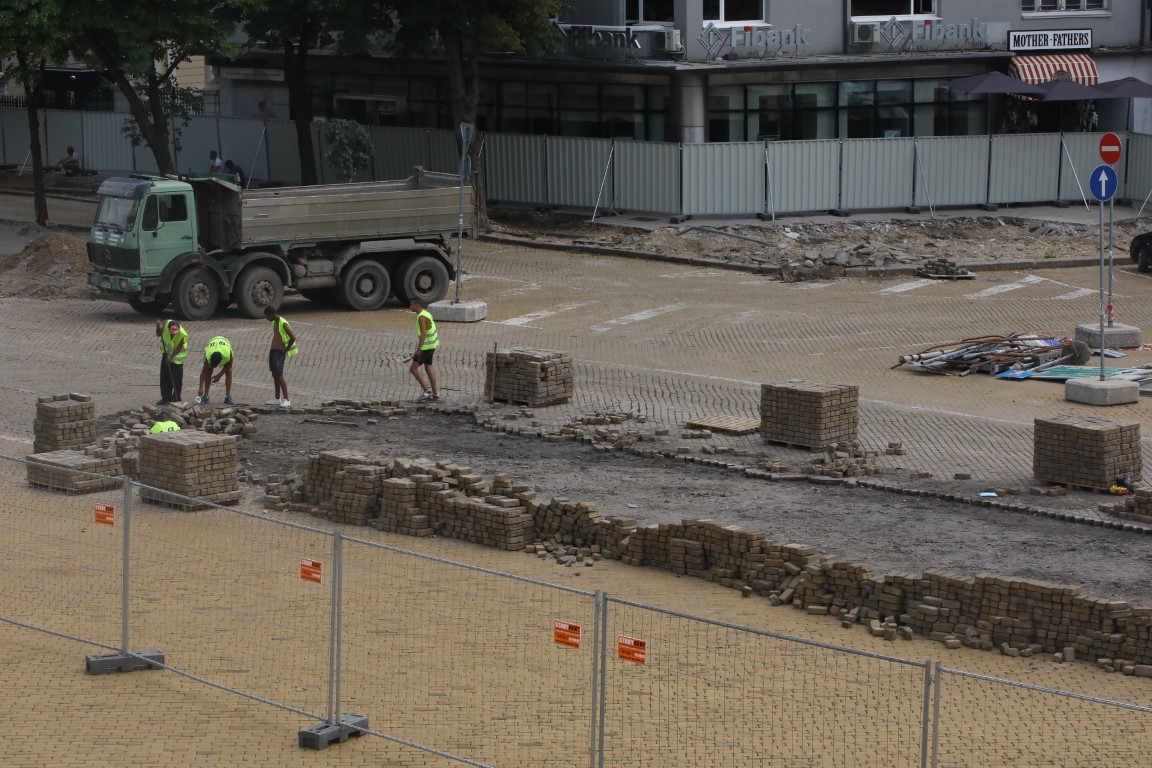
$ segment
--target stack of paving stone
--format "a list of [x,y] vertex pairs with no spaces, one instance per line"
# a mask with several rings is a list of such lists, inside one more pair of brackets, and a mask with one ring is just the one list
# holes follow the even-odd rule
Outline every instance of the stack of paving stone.
[[341,523],[357,525],[367,525],[378,516],[384,484],[387,480],[387,470],[384,466],[354,464],[334,473],[333,486],[330,498],[321,503],[321,508],[327,513],[330,520]]
[[28,484],[32,486],[69,494],[84,494],[120,488],[123,471],[121,460],[114,455],[109,458],[75,450],[59,450],[34,454],[28,457],[26,464]]
[[928,275],[940,277],[966,276],[970,273],[968,271],[949,259],[940,257],[924,261],[921,267],[920,271]]
[[703,577],[707,572],[707,561],[704,544],[700,542],[678,538],[669,538],[669,566],[674,574]]
[[38,397],[34,425],[34,453],[41,453],[80,448],[93,444],[97,439],[97,425],[95,415],[95,405],[90,395],[73,393]]
[[181,429],[194,429],[211,433],[251,437],[259,432],[255,422],[259,416],[252,407],[199,405],[191,403],[170,403],[158,406],[149,404],[134,410],[119,413],[121,427],[130,435],[141,436],[149,433],[150,428],[157,421],[167,420],[175,422]]
[[485,391],[490,393],[493,400],[537,406],[565,403],[574,395],[574,376],[571,356],[561,352],[545,350],[514,348],[487,354]]
[[361,453],[350,449],[337,449],[339,450],[323,451],[309,459],[306,481],[306,494],[305,501],[310,504],[319,505],[324,501],[331,499],[338,485],[336,475],[350,466],[359,465],[372,465],[378,462]]
[[418,482],[410,477],[384,479],[382,484],[379,505],[379,516],[373,525],[379,530],[413,536],[424,537],[433,535],[434,531],[426,508],[422,508],[418,501]]
[[236,436],[216,435],[188,430],[141,436],[139,462],[140,482],[146,487],[141,487],[141,497],[144,501],[185,511],[207,508],[211,504],[228,504],[238,502],[241,497],[238,475]]
[[488,500],[446,491],[436,495],[431,512],[431,517],[438,533],[453,538],[511,551],[521,551],[535,539],[535,530],[532,516],[519,500],[502,497],[490,496]]
[[1103,490],[1126,477],[1133,483],[1141,480],[1140,423],[1116,423],[1097,416],[1069,414],[1049,418],[1036,418],[1034,424],[1034,475],[1037,480],[1077,487]]
[[[609,529],[613,526],[593,504],[573,502],[566,498],[556,497],[545,503],[528,504],[533,513],[536,529],[544,536],[559,536],[558,542],[580,546],[596,544],[609,548]],[[513,491],[517,488],[528,488],[525,486],[512,486]]]
[[762,385],[761,402],[761,433],[765,442],[810,448],[820,448],[843,441],[855,442],[857,437],[858,415],[858,387],[854,385],[827,384],[803,380],[790,380],[780,383]]
[[1109,505],[1107,510],[1112,516],[1137,522],[1152,524],[1152,490],[1144,489],[1137,489],[1132,496],[1125,499],[1122,504]]

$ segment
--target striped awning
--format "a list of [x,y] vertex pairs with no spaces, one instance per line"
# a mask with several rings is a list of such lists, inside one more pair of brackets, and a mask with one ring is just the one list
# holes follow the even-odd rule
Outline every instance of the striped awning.
[[1036,85],[1055,80],[1070,80],[1084,85],[1093,86],[1099,82],[1098,70],[1094,61],[1089,54],[1060,54],[1025,56],[1017,56],[1011,60],[1009,74],[1024,82]]

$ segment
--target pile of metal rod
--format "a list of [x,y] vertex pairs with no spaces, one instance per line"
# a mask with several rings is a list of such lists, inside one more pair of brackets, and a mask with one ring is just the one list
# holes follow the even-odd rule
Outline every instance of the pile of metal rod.
[[1029,370],[1063,358],[1065,354],[1061,347],[1069,340],[1044,335],[1015,333],[1004,336],[985,336],[937,345],[915,354],[901,356],[892,369],[905,365],[930,373],[954,376],[966,376],[976,371],[995,375],[1008,370]]

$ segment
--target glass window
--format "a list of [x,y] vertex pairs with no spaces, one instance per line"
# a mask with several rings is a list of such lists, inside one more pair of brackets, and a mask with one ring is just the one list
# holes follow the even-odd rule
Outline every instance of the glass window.
[[1022,12],[1071,12],[1094,11],[1106,11],[1109,7],[1109,0],[1022,0],[1021,5]]
[[156,196],[151,196],[145,202],[142,218],[141,229],[145,231],[155,231],[159,225],[159,220]]
[[937,15],[936,0],[851,0],[851,13],[852,17],[861,16],[880,16],[921,15]]
[[739,109],[743,108],[744,102],[743,86],[714,86],[709,91],[709,108],[712,110],[726,110]]
[[704,22],[715,21],[761,21],[765,18],[762,0],[704,0],[703,7],[703,18]]
[[187,221],[188,217],[186,196],[182,194],[157,195],[158,200],[160,219],[161,222]]
[[646,22],[674,22],[674,0],[626,0],[625,15],[625,21],[630,24]]
[[642,111],[644,107],[644,97],[643,86],[637,85],[615,84],[617,85],[604,85],[602,89],[602,108],[613,110],[633,110]]

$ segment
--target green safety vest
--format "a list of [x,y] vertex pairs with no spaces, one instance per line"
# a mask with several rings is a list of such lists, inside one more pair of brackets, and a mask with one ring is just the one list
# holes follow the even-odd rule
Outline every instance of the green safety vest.
[[188,335],[181,325],[177,334],[172,335],[167,324],[162,328],[161,341],[162,351],[165,356],[171,355],[178,345],[183,341],[183,346],[173,359],[172,363],[178,365],[182,365],[187,357],[188,351]]
[[418,338],[421,331],[419,318],[425,317],[429,320],[429,325],[427,334],[424,338],[424,342],[420,350],[425,350],[436,349],[439,344],[437,327],[434,319],[428,310],[425,309],[418,313],[417,318],[417,332]]
[[225,337],[218,336],[211,339],[205,349],[205,362],[209,361],[213,353],[220,352],[222,356],[220,366],[223,367],[228,365],[232,359],[232,349],[230,343]]
[[156,421],[150,430],[150,434],[158,434],[166,432],[180,431],[179,425],[172,421]]
[[292,343],[290,347],[290,338],[287,331],[291,326],[286,319],[279,317],[276,322],[276,329],[280,336],[287,357],[291,357],[297,355],[299,351],[297,343]]

